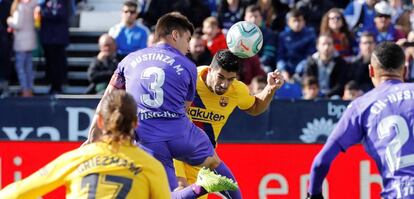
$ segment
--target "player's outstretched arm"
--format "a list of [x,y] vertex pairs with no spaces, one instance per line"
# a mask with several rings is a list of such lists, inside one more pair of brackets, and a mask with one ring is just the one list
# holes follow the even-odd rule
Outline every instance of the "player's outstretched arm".
[[[91,122],[91,126],[88,133],[88,137],[87,140],[81,145],[83,146],[96,141],[100,137],[102,133],[100,129],[97,126],[97,117],[96,113],[98,113],[101,108],[101,101],[103,100],[100,100],[100,101],[97,106],[94,117],[93,118]],[[104,98],[110,93],[114,90],[118,89],[117,88],[109,84],[106,89],[101,99],[103,99]]]
[[311,169],[309,189],[308,194],[309,192],[309,197],[307,198],[324,198],[322,197],[321,197],[323,180],[324,180],[329,171],[330,166],[332,162],[336,157],[341,150],[340,146],[336,141],[332,139],[333,140],[328,140],[327,142],[319,153],[315,158],[312,165]]
[[256,100],[252,107],[246,110],[247,113],[254,116],[258,115],[264,112],[268,107],[273,98],[274,95],[277,89],[279,89],[284,83],[284,79],[280,71],[276,70],[273,72],[271,72],[267,74],[267,84],[263,91],[255,95]]

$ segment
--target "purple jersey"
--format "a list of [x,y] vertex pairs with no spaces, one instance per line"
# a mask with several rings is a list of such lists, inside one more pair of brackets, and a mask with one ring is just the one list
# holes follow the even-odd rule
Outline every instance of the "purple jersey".
[[384,188],[382,194],[382,198],[414,198],[414,111],[414,83],[403,83],[397,80],[388,80],[376,88],[351,103],[338,123],[330,138],[329,136],[330,141],[336,141],[344,151],[352,145],[357,143],[362,142],[368,154],[375,160],[382,177]]
[[194,97],[197,73],[195,64],[192,62],[176,49],[166,44],[162,44],[155,47],[143,49],[130,54],[119,64],[110,84],[118,88],[125,88],[127,92],[133,96],[138,106],[138,115],[139,125],[137,130],[139,139],[145,142],[154,142],[171,140],[175,138],[183,136],[186,131],[193,125],[186,115],[185,106],[185,101],[192,101]]

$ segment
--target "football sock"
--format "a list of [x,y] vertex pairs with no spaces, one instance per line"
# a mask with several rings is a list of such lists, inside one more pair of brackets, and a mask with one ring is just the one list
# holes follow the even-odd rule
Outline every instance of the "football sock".
[[[216,172],[217,173],[231,179],[236,182],[235,178],[232,173],[230,169],[228,168],[224,162],[221,162],[218,167],[217,167],[214,169]],[[219,192],[228,198],[235,199],[240,199],[242,198],[240,190],[239,189],[235,191],[225,191]]]

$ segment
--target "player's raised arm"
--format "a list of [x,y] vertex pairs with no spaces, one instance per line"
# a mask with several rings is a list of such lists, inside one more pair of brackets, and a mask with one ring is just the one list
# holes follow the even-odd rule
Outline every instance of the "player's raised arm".
[[251,107],[245,111],[247,113],[254,116],[258,115],[264,112],[268,107],[273,98],[274,95],[277,89],[279,89],[284,83],[284,79],[280,71],[276,70],[273,72],[271,72],[267,74],[267,84],[263,91],[255,95],[256,100],[252,107]]

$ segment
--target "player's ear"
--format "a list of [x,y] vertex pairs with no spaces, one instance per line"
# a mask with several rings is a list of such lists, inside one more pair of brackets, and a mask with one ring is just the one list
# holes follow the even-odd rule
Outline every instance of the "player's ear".
[[97,114],[97,125],[99,129],[103,129],[104,124],[103,119],[103,117],[99,114]]
[[374,77],[374,73],[375,71],[374,67],[370,64],[368,65],[369,69],[369,77],[372,77],[370,78]]
[[173,30],[171,33],[172,37],[174,41],[178,41],[177,40],[180,35],[179,31],[177,30]]

